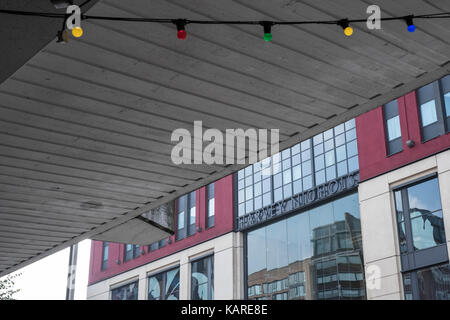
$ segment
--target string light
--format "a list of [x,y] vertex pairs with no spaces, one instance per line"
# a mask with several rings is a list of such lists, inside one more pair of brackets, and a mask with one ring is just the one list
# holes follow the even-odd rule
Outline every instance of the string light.
[[78,38],[82,36],[83,34],[83,29],[80,27],[74,27],[72,30],[72,35],[76,38]]
[[410,32],[414,32],[416,29],[415,24],[414,26],[413,17],[415,16],[411,15],[405,18],[407,25],[407,30]]
[[[177,38],[183,40],[187,38],[187,34],[185,28],[187,24],[243,25],[262,25],[264,29],[264,40],[270,42],[272,39],[271,27],[275,25],[308,25],[323,24],[330,25],[334,24],[343,27],[345,36],[351,36],[354,31],[350,24],[359,23],[364,23],[368,19],[351,19],[307,21],[241,21],[237,20],[233,21],[207,20],[170,19],[154,18],[135,18],[121,17],[99,16],[88,15],[81,13],[80,16],[81,20],[96,20],[119,21],[154,23],[175,24],[177,28]],[[388,21],[401,20],[406,21],[408,31],[413,32],[417,29],[412,19],[450,19],[450,12],[443,12],[440,13],[379,18],[380,21]],[[0,13],[15,15],[62,19],[66,19],[67,15],[60,13],[36,12],[10,10],[0,9]],[[79,25],[71,29],[73,37],[80,38],[83,34],[83,30]],[[67,36],[62,30],[58,33],[57,42],[66,42]]]
[[260,23],[263,27],[264,31],[264,39],[266,42],[270,42],[272,40],[272,36],[271,29],[274,24],[274,22],[268,21],[263,21]]
[[352,35],[354,30],[353,29],[349,24],[349,20],[347,19],[343,19],[339,21],[338,24],[339,25],[344,29],[344,33],[346,36],[350,36]]
[[177,38],[181,40],[182,40],[186,39],[187,35],[186,31],[185,30],[185,26],[187,23],[185,19],[177,19],[172,22],[176,25],[177,29]]

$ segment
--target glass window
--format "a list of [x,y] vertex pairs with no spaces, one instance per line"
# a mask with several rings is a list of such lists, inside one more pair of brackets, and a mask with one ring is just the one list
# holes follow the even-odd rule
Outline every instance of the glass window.
[[336,178],[336,166],[331,166],[326,169],[326,180],[329,181],[330,181]]
[[450,130],[449,105],[450,77],[446,76],[438,81],[436,81],[418,89],[417,94],[422,132],[422,140],[427,141],[444,134]]
[[[361,231],[359,213],[358,198],[357,194],[353,194],[313,209],[248,232],[247,237],[247,275],[249,299],[365,299],[364,268],[362,257]],[[263,288],[257,295],[256,291],[258,286]]]
[[293,156],[294,155],[300,153],[300,144],[298,144],[294,146],[291,148],[291,152]]
[[442,215],[440,195],[438,183],[437,179],[432,179],[408,188],[407,187],[408,200],[410,217],[412,229],[412,238],[415,250],[423,249],[440,244],[445,243],[445,236],[444,225]]
[[332,139],[329,140],[324,143],[325,152],[326,151],[328,151],[333,149],[334,147],[334,140]]
[[325,170],[321,170],[316,172],[315,176],[316,182],[315,180],[316,185],[319,185],[325,183]]
[[301,166],[299,165],[292,168],[293,181],[294,180],[296,180],[301,178]]
[[214,265],[213,256],[209,256],[200,260],[195,261],[191,263],[191,300],[214,300]]
[[339,125],[334,128],[335,135],[338,135],[345,132],[345,124],[341,124]]
[[444,98],[446,111],[446,116],[449,117],[450,117],[450,92],[444,94]]
[[333,133],[333,129],[330,129],[326,131],[323,134],[323,136],[325,141],[330,139],[333,138],[334,134]]
[[425,103],[420,106],[420,110],[422,126],[424,127],[434,123],[437,122],[436,106],[435,101],[436,100],[432,100]]
[[349,157],[353,157],[353,156],[357,155],[357,144],[356,140],[350,141],[352,142],[347,143],[347,156]]
[[325,161],[326,167],[328,167],[334,164],[335,162],[335,157],[334,150],[330,151],[325,154]]
[[300,154],[296,154],[298,155],[294,155],[292,158],[292,164],[293,166],[297,165],[301,163],[301,159]]
[[244,215],[265,206],[269,205],[298,193],[303,192],[325,182],[347,174],[350,166],[350,171],[358,171],[358,154],[357,150],[355,120],[353,119],[337,126],[276,154],[239,171],[236,175],[237,182],[238,214]]
[[317,145],[323,142],[323,135],[321,134],[319,134],[313,137],[313,144],[316,145]]
[[337,166],[338,174],[339,177],[346,175],[348,173],[347,166],[347,161],[341,161],[343,162],[339,162]]
[[315,167],[315,171],[316,171],[320,170],[324,168],[324,155],[319,155],[321,156],[315,157],[315,163],[314,161]]
[[148,300],[179,300],[179,267],[163,272],[153,275],[148,278]]
[[339,146],[345,143],[345,134],[340,134],[335,137],[335,142],[336,146]]
[[275,189],[274,192],[274,202],[277,202],[283,199],[282,187]]
[[215,210],[215,186],[213,182],[206,187],[206,192],[207,192],[206,196],[207,204],[207,227],[209,228],[213,226],[214,226]]
[[307,190],[312,188],[313,186],[312,180],[312,176],[310,175],[303,178],[303,190]]
[[159,241],[155,242],[149,245],[148,251],[151,252],[156,250],[159,249]]
[[355,119],[350,119],[352,120],[348,120],[345,124],[345,130],[349,130],[355,128]]
[[311,162],[309,161],[307,162],[303,162],[302,164],[302,168],[303,176],[310,175],[311,173]]
[[302,142],[301,143],[301,151],[303,151],[310,148],[311,146],[311,139],[307,139],[309,140],[306,140]]
[[[190,215],[190,226],[195,225],[196,215],[196,192],[194,191],[189,194]],[[192,230],[191,232],[190,230],[189,234],[193,234]]]
[[103,270],[107,269],[108,264],[109,248],[109,243],[107,242],[103,242],[103,253],[102,255],[103,257],[102,261],[102,265],[101,269]]
[[301,193],[303,191],[302,186],[302,180],[297,180],[293,182],[293,193],[296,194]]
[[349,141],[356,139],[356,129],[352,129],[348,131],[346,131],[346,140]]
[[114,300],[137,300],[138,298],[138,281],[136,281],[129,284],[116,288],[111,291],[111,299]]
[[397,100],[394,100],[384,105],[383,110],[385,122],[386,136],[387,154],[390,155],[400,152],[403,148],[402,144],[401,133],[400,120]]
[[[194,191],[177,199],[177,230],[176,239],[178,240],[183,239],[195,233],[196,217],[196,191]],[[189,214],[186,218],[186,211]]]
[[286,184],[291,182],[292,181],[291,174],[291,170],[287,170],[283,172],[283,184]]
[[245,190],[245,200],[251,200],[253,197],[253,188],[252,186],[248,186]]
[[359,170],[358,156],[354,156],[356,157],[349,158],[348,161],[348,166],[349,172],[353,172],[357,170]]
[[341,161],[346,159],[347,158],[346,154],[346,150],[345,145],[343,145],[341,146],[336,148],[336,161],[340,162]]
[[292,184],[290,183],[283,186],[283,195],[284,199],[288,198],[292,196]]
[[401,137],[400,123],[400,119],[398,115],[388,120],[387,121],[387,127],[388,137],[388,141],[391,141],[400,137]]
[[140,245],[133,245],[133,258],[136,258],[140,256]]
[[[394,193],[400,250],[402,257],[402,268],[404,272],[404,290],[406,299],[427,299],[434,295],[436,290],[432,272],[429,271],[434,268],[427,268],[427,266],[435,265],[443,261],[448,260],[448,256],[446,242],[439,187],[437,178],[433,177],[395,191]],[[448,298],[448,286],[443,288]],[[419,267],[422,270],[416,271]],[[425,293],[422,291],[425,287]],[[412,272],[408,271],[416,270]]]
[[450,265],[448,263],[440,265],[426,268],[404,274],[403,279],[405,298],[407,300],[450,300]]
[[128,261],[132,259],[133,257],[133,245],[131,244],[126,244],[125,247],[124,261]]
[[187,209],[188,197],[189,196],[185,195],[181,197],[180,197],[177,202],[177,239],[182,239],[186,237],[186,221],[185,212]]
[[310,159],[311,159],[311,150],[307,150],[307,151],[302,152],[301,156],[301,160],[304,162]]

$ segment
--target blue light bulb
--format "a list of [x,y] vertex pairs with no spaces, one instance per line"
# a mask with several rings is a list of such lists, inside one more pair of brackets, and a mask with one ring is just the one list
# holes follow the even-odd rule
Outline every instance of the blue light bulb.
[[416,29],[415,25],[413,24],[410,25],[409,24],[407,28],[409,32],[414,32]]

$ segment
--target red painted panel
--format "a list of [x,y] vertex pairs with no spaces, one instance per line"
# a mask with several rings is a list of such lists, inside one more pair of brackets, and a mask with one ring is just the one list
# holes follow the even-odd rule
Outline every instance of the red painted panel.
[[[162,248],[148,253],[148,246],[144,247],[145,253],[139,257],[126,262],[123,261],[124,253],[124,244],[110,243],[109,248],[109,254],[108,269],[101,271],[102,253],[102,242],[98,241],[92,241],[91,250],[91,256],[89,278],[89,284],[91,284],[153,261],[165,257],[174,253],[232,231],[233,227],[233,177],[230,175],[215,182],[215,225],[206,230],[206,188],[202,187],[196,191],[196,225],[201,227],[201,232],[197,232],[193,235],[179,241],[175,241],[175,236],[171,237],[171,243]],[[116,260],[120,260],[120,264],[117,264]]]
[[[363,181],[398,168],[413,162],[427,157],[449,148],[450,146],[450,134],[445,134],[423,143],[422,144],[419,113],[416,92],[414,91],[398,99],[400,121],[403,147],[403,151],[387,157],[385,131],[383,113],[382,107],[379,107],[364,114],[356,118],[356,127],[358,140],[358,144],[360,175],[361,181]],[[405,145],[407,140],[414,140],[415,146],[411,148]]]

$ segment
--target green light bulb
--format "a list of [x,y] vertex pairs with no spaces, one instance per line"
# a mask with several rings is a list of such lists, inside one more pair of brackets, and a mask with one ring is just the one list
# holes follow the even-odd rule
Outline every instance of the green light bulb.
[[264,33],[264,39],[266,42],[270,42],[272,39],[272,34],[270,33]]

